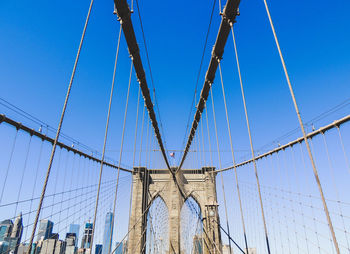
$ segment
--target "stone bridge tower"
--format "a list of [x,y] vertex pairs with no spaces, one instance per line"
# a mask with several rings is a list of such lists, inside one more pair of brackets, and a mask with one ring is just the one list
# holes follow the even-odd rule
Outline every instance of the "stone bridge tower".
[[163,253],[171,253],[182,254],[181,246],[180,225],[180,213],[185,200],[190,197],[197,201],[201,211],[201,216],[203,223],[203,253],[222,253],[222,247],[220,231],[218,224],[219,222],[216,188],[216,174],[213,167],[206,167],[198,170],[180,170],[176,175],[176,182],[168,170],[149,170],[141,167],[139,168],[134,168],[133,177],[133,188],[131,214],[129,224],[130,233],[128,243],[128,254],[131,251],[136,254],[144,254],[146,249],[142,249],[146,241],[147,216],[147,212],[143,213],[151,204],[155,198],[161,197],[168,208],[169,250]]

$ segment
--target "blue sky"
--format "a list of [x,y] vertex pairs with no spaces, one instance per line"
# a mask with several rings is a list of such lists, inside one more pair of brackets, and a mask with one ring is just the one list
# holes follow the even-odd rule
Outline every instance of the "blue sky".
[[[57,125],[58,118],[72,67],[88,5],[86,1],[52,3],[37,1],[33,3],[2,2],[0,24],[2,35],[0,45],[2,52],[0,63],[2,74],[0,78],[2,97],[53,126]],[[347,47],[349,40],[347,13],[350,7],[346,1],[335,1],[330,9],[326,1],[296,2],[286,1],[270,1],[271,11],[304,120],[308,120],[349,97],[349,51]],[[141,1],[142,14],[156,90],[168,149],[182,149],[182,139],[189,111],[211,9],[212,1],[198,3],[185,1],[173,4],[156,1],[150,3]],[[241,14],[235,27],[247,100],[256,146],[260,146],[298,126],[262,1],[242,1],[240,10]],[[63,129],[65,133],[99,150],[102,143],[108,96],[111,81],[117,33],[119,25],[112,13],[112,3],[96,1],[93,10],[78,68],[71,99]],[[242,117],[242,106],[232,48],[232,42],[229,38],[222,63],[224,78],[234,133],[245,135],[245,126]],[[118,101],[119,95],[125,93],[129,66],[126,47],[123,40],[118,70],[116,98],[113,109],[112,121],[118,122],[121,118]],[[220,19],[216,10],[215,12],[199,85],[200,90],[209,59],[211,48],[214,43]],[[144,49],[137,15],[133,15],[134,24],[141,51],[144,57]],[[238,138],[237,147],[247,148],[246,138]],[[214,86],[214,95],[221,102],[219,86]],[[131,103],[136,101],[135,91]],[[119,131],[111,131],[112,136]]]
[[[52,126],[57,126],[89,3],[89,1],[47,1],[39,0],[34,2],[0,1],[0,97],[8,101]],[[346,1],[295,1],[272,1],[268,1],[287,66],[304,121],[308,121],[349,98],[350,94],[350,46],[349,19],[350,3]],[[139,1],[159,107],[168,149],[181,150],[199,66],[213,1],[184,1],[169,2],[156,0],[152,1]],[[262,0],[241,1],[239,17],[234,25],[254,143],[257,149],[296,128],[298,124]],[[113,13],[113,2],[95,0],[63,127],[64,133],[101,152],[119,25]],[[222,62],[222,67],[234,143],[238,158],[246,157],[249,145],[231,37],[229,37]],[[122,38],[107,150],[108,157],[118,161],[122,123],[130,64],[125,40]],[[131,165],[138,85],[133,75],[127,124],[125,151],[123,159],[124,164]],[[228,151],[225,116],[218,75],[213,88],[218,123],[220,146],[223,151]],[[198,88],[201,88],[220,22],[219,9],[216,5]],[[135,12],[132,17],[149,85],[151,84],[138,17]],[[349,113],[348,106],[315,124],[317,128]],[[1,111],[19,121],[27,121],[2,106]],[[230,154],[223,152],[223,166],[231,163]],[[298,131],[293,137],[301,136]],[[287,142],[291,137],[280,141]],[[27,122],[35,128],[39,127]]]

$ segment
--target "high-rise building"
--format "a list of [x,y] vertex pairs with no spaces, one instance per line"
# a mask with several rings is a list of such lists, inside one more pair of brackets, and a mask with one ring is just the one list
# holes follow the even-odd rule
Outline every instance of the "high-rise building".
[[76,254],[77,250],[76,243],[77,239],[76,238],[76,234],[74,233],[67,233],[66,236],[66,247],[65,254]]
[[40,251],[40,254],[54,254],[55,252],[56,243],[56,239],[47,239],[43,241],[42,244]]
[[70,224],[69,232],[71,233],[75,233],[76,238],[75,242],[75,246],[78,247],[79,236],[80,226],[79,224]]
[[2,248],[8,248],[8,250],[6,251],[13,253],[13,254],[17,254],[18,248],[21,240],[23,227],[22,220],[22,214],[21,212],[17,218],[16,217],[15,224],[12,223],[12,220],[6,220],[0,223],[0,241],[2,241]]
[[113,228],[112,226],[113,214],[112,212],[108,212],[106,215],[104,232],[103,241],[103,245],[102,254],[108,254],[110,249],[111,244],[113,235]]
[[0,241],[0,253],[7,253],[9,250],[9,243],[5,241]]
[[60,240],[56,240],[55,250],[53,254],[63,254],[65,253],[66,243],[65,241]]
[[22,217],[22,213],[20,213],[18,217],[16,219],[11,233],[11,237],[14,237],[21,238],[23,229]]
[[0,223],[0,241],[3,241],[5,237],[10,237],[12,231],[13,225],[12,220],[5,220]]
[[101,254],[103,249],[103,248],[102,244],[96,244],[95,247],[95,254]]
[[45,240],[51,237],[53,228],[53,222],[49,220],[45,219],[46,220],[41,220],[40,223],[38,232],[37,237],[37,241],[44,240]]
[[82,240],[81,247],[82,248],[88,249],[92,247],[91,245],[92,235],[93,224],[89,222],[85,224],[84,233]]

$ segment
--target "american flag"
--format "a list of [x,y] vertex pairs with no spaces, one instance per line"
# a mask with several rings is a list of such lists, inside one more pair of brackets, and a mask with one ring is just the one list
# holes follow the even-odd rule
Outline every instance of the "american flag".
[[172,152],[169,154],[171,155],[169,156],[174,158],[175,157],[175,153],[173,152]]

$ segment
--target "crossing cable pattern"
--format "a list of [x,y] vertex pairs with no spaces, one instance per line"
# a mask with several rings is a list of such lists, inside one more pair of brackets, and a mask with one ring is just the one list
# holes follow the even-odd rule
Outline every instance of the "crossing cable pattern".
[[231,153],[234,170],[236,184],[236,188],[238,197],[240,211],[241,217],[242,227],[244,236],[244,240],[246,251],[247,254],[249,253],[247,240],[245,224],[241,198],[240,190],[238,180],[237,168],[236,165],[233,147],[233,143],[232,139],[230,123],[228,114],[226,98],[225,92],[223,79],[222,74],[221,65],[219,62],[219,71],[221,84],[222,90],[223,98],[225,109],[225,113],[227,125],[228,132],[229,136]]
[[254,148],[252,138],[250,125],[246,103],[243,84],[240,67],[239,60],[235,38],[233,30],[233,24],[231,24],[231,29],[234,47],[237,68],[239,77],[241,92],[243,103],[245,115],[246,123],[249,139],[252,158],[252,163],[253,163],[258,192],[260,205],[262,219],[265,233],[265,236],[267,251],[269,254],[271,253],[267,227],[266,222],[265,214],[263,204],[263,200],[261,192],[260,182],[258,174],[258,171],[255,158]]
[[[126,121],[128,109],[130,89],[132,76],[133,67],[132,63],[132,59],[131,57],[130,72],[128,86],[126,99],[124,115],[123,125],[121,141],[120,148],[119,158],[119,162],[120,164],[122,159],[123,153],[124,143],[125,131]],[[115,220],[116,214],[115,216],[116,211],[116,207],[118,195],[118,191],[120,174],[120,170],[118,170],[117,173],[117,179],[114,196],[113,209],[112,219],[110,229],[111,233],[114,226]],[[112,238],[112,234],[110,234],[108,253],[110,253],[111,249]]]
[[87,26],[89,21],[92,8],[94,1],[95,0],[91,0],[89,8],[84,27],[79,46],[74,65],[70,80],[67,91],[66,96],[61,115],[59,123],[53,145],[49,163],[46,175],[44,184],[42,190],[42,192],[37,211],[36,217],[35,217],[33,229],[29,243],[28,252],[29,253],[31,253],[32,246],[37,225],[45,194],[47,185],[49,178],[52,165],[60,133],[68,101],[74,78],[79,58],[81,50],[85,36]]
[[[230,254],[232,253],[230,237],[230,231],[228,215],[227,208],[226,196],[224,182],[223,176],[222,172],[220,172],[221,180],[222,191],[224,203],[225,216],[226,218],[227,234],[229,238],[229,250]],[[212,106],[214,125],[215,133],[217,148],[218,152],[218,156],[219,168],[221,168],[222,167],[219,142],[217,127],[215,110],[213,94],[213,92],[212,90],[210,94],[211,96]],[[220,75],[221,73],[221,68],[220,70]]]
[[312,165],[313,171],[322,200],[324,209],[332,236],[335,249],[336,249],[337,254],[340,254],[340,252],[338,244],[334,230],[332,221],[330,217],[328,207],[324,196],[324,192],[320,182],[318,171],[315,164],[313,156],[306,133],[304,127],[303,123],[293,89],[289,76],[284,59],[273,23],[267,2],[266,0],[263,0],[269,21],[273,34],[277,48],[283,68],[286,79],[290,92],[295,109],[298,119],[303,136],[304,142],[305,142],[309,157]]
[[155,113],[153,108],[153,104],[151,99],[149,89],[147,83],[146,77],[141,58],[133,26],[131,18],[131,12],[128,5],[126,0],[114,0],[116,11],[122,25],[124,36],[126,40],[128,46],[129,52],[132,58],[136,74],[142,93],[149,115],[155,134],[165,162],[168,169],[171,171],[170,165],[168,161],[167,157],[159,129],[158,124]]
[[218,61],[222,58],[224,51],[225,46],[230,32],[230,24],[235,22],[236,17],[238,8],[241,0],[228,0],[222,14],[222,19],[214,47],[213,48],[212,54],[208,69],[206,73],[204,84],[201,92],[199,101],[197,105],[197,108],[192,125],[182,157],[179,166],[177,170],[181,170],[182,167],[185,160],[193,139],[195,136],[196,131],[201,118],[201,115],[205,107],[206,102],[208,98],[209,92],[214,81],[217,68],[218,68]]
[[[54,143],[54,139],[51,138],[46,135],[27,126],[8,117],[2,114],[0,114],[0,124],[4,122],[14,127],[19,130],[22,130],[32,136],[35,136],[52,144]],[[70,146],[59,141],[58,140],[57,145],[58,146],[70,152],[72,152],[79,155],[96,162],[101,163],[101,159],[98,158],[92,155],[90,155],[76,148],[73,147],[75,146]],[[118,165],[112,164],[108,162],[104,161],[103,160],[103,165],[116,169],[118,169]],[[121,166],[119,170],[127,172],[132,173],[132,170],[122,167]]]
[[[117,65],[118,60],[120,43],[121,37],[121,27],[120,25],[119,32],[117,43],[117,47],[115,61],[112,80],[112,85],[111,85],[109,102],[106,123],[105,128],[105,132],[103,144],[101,162],[100,166],[99,179],[98,188],[96,198],[96,202],[93,221],[93,225],[91,239],[91,246],[93,246],[95,229],[97,212],[98,210],[99,197],[101,180],[102,180],[103,166],[104,159],[105,155],[106,145],[108,136],[108,132],[110,116],[112,102],[113,98],[113,94],[115,82]],[[111,244],[111,242],[108,243]]]
[[[350,122],[350,115],[348,115],[344,117],[329,124],[311,132],[306,135],[307,139],[311,139],[319,135],[336,128],[339,132],[340,130],[340,126],[348,122]],[[256,157],[255,160],[259,160],[274,154],[285,149],[304,142],[304,137],[300,137],[286,144],[282,145],[280,145],[274,149],[271,150]],[[218,172],[234,169],[234,167],[238,168],[250,163],[252,163],[252,159],[250,159],[222,169],[217,170],[220,171]],[[340,141],[342,145],[342,150],[344,154],[344,159],[345,157],[347,161],[347,158],[344,146],[342,142],[342,138],[340,138]]]

